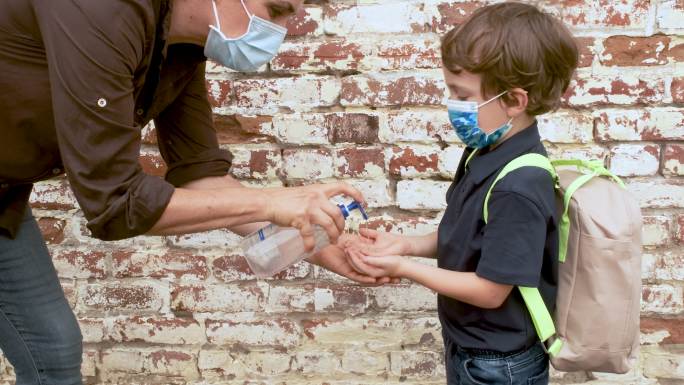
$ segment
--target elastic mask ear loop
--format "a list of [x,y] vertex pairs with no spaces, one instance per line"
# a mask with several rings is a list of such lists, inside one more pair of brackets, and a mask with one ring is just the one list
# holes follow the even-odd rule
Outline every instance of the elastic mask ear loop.
[[220,25],[220,21],[218,15],[216,4],[215,0],[212,0],[212,4],[214,16],[215,16],[216,27],[220,32],[221,28]]
[[242,4],[244,10],[250,19],[254,16],[249,12],[249,11],[244,2],[244,0],[241,0],[241,4]]
[[508,92],[509,91],[503,91],[503,92],[482,103],[478,105],[478,109],[479,108],[483,106],[500,97]]

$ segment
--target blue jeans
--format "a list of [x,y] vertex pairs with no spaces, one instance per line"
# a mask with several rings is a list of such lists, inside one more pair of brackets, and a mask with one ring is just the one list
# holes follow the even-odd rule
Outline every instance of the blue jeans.
[[547,385],[549,381],[549,363],[547,355],[539,343],[526,350],[511,354],[474,352],[463,349],[445,339],[445,345],[447,381],[447,385]]
[[10,239],[4,232],[0,232],[0,348],[14,368],[16,375],[16,385],[82,385],[81,371],[82,351],[82,337],[78,323],[65,297],[50,256],[36,221],[31,214],[31,210],[28,208],[15,239]]

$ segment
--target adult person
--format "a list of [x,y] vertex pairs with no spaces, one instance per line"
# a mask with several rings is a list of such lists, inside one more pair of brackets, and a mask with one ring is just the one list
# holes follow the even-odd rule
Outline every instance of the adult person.
[[[81,384],[82,337],[76,319],[66,300],[47,249],[27,202],[34,182],[57,176],[65,172],[93,236],[107,241],[142,235],[172,235],[227,227],[243,235],[269,222],[299,228],[308,248],[313,247],[313,225],[321,225],[334,242],[340,235],[345,223],[337,207],[329,202],[331,196],[345,194],[363,202],[360,192],[344,183],[291,188],[247,189],[228,176],[232,155],[218,147],[204,78],[206,57],[238,71],[254,70],[270,60],[284,39],[286,21],[302,6],[303,0],[3,0],[0,4],[0,204],[0,347],[15,369],[18,384]],[[155,123],[160,151],[169,168],[165,180],[144,174],[139,164],[141,127],[152,119]],[[360,282],[376,282],[352,271],[339,248],[331,247],[310,260]]]

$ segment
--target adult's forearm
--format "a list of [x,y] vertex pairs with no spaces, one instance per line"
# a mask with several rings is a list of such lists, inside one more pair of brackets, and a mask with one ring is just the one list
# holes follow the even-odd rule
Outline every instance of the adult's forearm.
[[223,228],[234,228],[238,226],[263,222],[269,219],[267,199],[265,192],[261,190],[242,187],[232,187],[228,188],[208,189],[199,189],[177,188],[161,217],[147,234],[154,235],[173,235],[197,232]]
[[[219,176],[202,178],[188,183],[182,186],[184,188],[194,190],[221,189],[224,188],[247,188],[240,183],[240,182],[229,175],[220,177]],[[244,236],[252,233],[268,225],[270,222],[257,222],[255,223],[250,223],[232,226],[228,229],[241,236]]]

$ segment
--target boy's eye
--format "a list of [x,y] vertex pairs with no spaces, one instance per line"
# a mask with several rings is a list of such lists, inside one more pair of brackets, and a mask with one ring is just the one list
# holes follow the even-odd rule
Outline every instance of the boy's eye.
[[280,2],[278,3],[271,3],[268,7],[269,16],[270,16],[272,20],[287,16],[293,15],[295,10],[291,3],[285,2]]
[[456,98],[460,101],[464,101],[468,100],[468,97],[459,96]]

